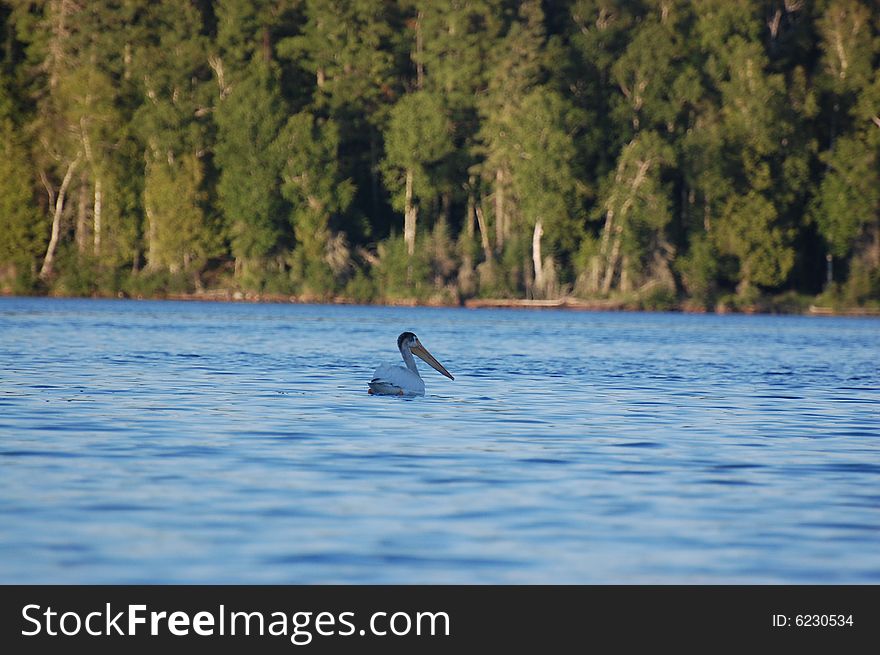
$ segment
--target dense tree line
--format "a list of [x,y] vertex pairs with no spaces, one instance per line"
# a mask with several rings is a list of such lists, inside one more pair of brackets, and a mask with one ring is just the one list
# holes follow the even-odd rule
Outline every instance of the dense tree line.
[[628,298],[644,306],[749,306],[772,294],[823,294],[828,303],[867,304],[880,302],[880,6],[873,0],[197,0],[6,0],[0,8],[0,287],[18,293],[117,294],[146,295],[217,288],[370,301],[405,297],[455,302],[473,296]]

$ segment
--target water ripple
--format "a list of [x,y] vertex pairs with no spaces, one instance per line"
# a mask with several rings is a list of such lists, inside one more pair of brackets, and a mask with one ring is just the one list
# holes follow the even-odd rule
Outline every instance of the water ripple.
[[[0,384],[0,582],[306,582],[499,582],[503,583],[642,582],[875,583],[880,580],[880,393],[880,320],[868,319],[563,312],[0,298],[0,356],[6,364]],[[423,366],[428,396],[408,399],[369,397],[365,385],[375,366],[396,357],[395,338],[403,329],[412,329],[457,378],[450,382]]]

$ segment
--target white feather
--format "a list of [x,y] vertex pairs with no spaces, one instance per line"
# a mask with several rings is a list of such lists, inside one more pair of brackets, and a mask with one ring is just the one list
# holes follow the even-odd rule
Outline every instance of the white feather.
[[379,366],[375,371],[369,385],[374,394],[389,395],[425,395],[425,384],[419,375],[402,366],[390,364]]

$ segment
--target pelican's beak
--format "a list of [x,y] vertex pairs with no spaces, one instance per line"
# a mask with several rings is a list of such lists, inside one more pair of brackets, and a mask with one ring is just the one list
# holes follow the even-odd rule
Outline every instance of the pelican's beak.
[[421,343],[418,342],[412,347],[411,352],[419,357],[436,370],[448,378],[454,381],[454,378],[443,365],[439,363]]

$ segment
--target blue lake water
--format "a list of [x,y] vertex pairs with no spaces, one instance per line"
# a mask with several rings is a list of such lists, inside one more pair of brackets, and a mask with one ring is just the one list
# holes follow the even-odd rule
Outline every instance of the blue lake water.
[[[742,316],[1,298],[0,320],[0,583],[254,582],[259,583],[880,583],[880,319]],[[395,340],[402,330],[412,330],[457,379],[452,382],[420,363],[428,395],[413,399],[367,396],[366,384],[377,364],[399,361]]]

